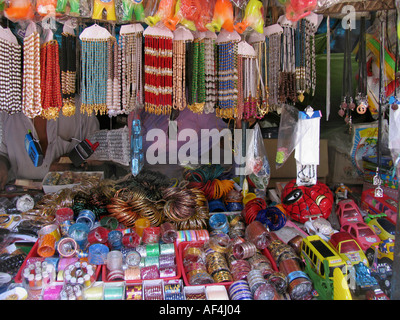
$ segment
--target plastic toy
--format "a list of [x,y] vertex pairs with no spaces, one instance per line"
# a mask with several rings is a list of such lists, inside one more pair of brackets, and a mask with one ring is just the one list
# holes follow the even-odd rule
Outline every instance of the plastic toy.
[[361,199],[361,208],[371,214],[385,214],[390,221],[394,224],[396,223],[397,211],[397,202],[389,196],[385,194],[381,197],[375,197],[374,193],[374,189],[369,189],[364,191],[363,191]]
[[359,244],[361,248],[364,252],[372,246],[380,241],[380,239],[372,229],[372,228],[363,222],[358,222],[354,223],[346,223],[341,227],[340,231],[346,232]]
[[390,300],[386,294],[379,288],[378,289],[368,290],[367,291],[365,294],[365,299],[368,300]]
[[344,183],[340,183],[340,184],[335,191],[336,201],[337,204],[341,199],[346,199],[348,198],[348,194],[351,193],[351,189],[343,184]]
[[39,15],[44,17],[45,16],[52,14],[54,15],[56,11],[57,1],[58,0],[37,0],[36,3],[36,11]]
[[68,13],[72,16],[79,16],[80,14],[80,1],[78,0],[58,0],[57,2],[56,11],[57,13],[61,13],[61,14],[65,13],[68,2],[70,6],[70,12]]
[[6,18],[12,21],[25,20],[32,20],[34,16],[34,14],[32,4],[30,0],[12,0],[4,11]]
[[289,20],[293,21],[297,21],[305,17],[311,13],[315,8],[317,4],[317,0],[280,0],[278,1],[286,6],[286,16]]
[[233,15],[233,6],[230,0],[217,0],[215,4],[213,18],[211,22],[206,25],[207,29],[213,32],[219,32],[222,28],[229,32],[234,32]]
[[314,220],[309,219],[304,225],[304,228],[309,235],[313,235],[315,234],[321,237],[321,238],[326,241],[330,241],[329,240],[332,234],[338,232],[338,231],[333,229],[329,221],[323,218],[318,218]]
[[144,9],[141,1],[137,2],[136,0],[122,0],[122,9],[123,13],[121,19],[123,21],[131,21],[134,12],[135,16],[135,20],[139,22],[140,21],[144,21],[145,18]]
[[355,282],[356,286],[354,294],[357,296],[361,295],[363,291],[364,292],[368,290],[372,290],[379,289],[379,285],[377,280],[372,276],[370,270],[364,263],[360,262],[354,266],[355,272]]
[[363,251],[356,241],[346,232],[338,232],[333,234],[330,239],[328,243],[336,250],[344,261],[349,265],[354,265],[362,262],[368,266],[370,265],[367,258]]
[[309,186],[298,186],[296,183],[296,178],[286,184],[281,196],[282,203],[286,212],[292,219],[302,223],[308,222],[309,218],[314,219],[321,217],[327,219],[331,213],[333,204],[333,194],[328,186],[318,181],[315,185]]
[[261,1],[257,0],[250,0],[247,5],[245,10],[245,14],[242,22],[237,23],[234,27],[238,33],[242,33],[249,27],[258,32],[262,34],[264,29],[263,9],[263,5]]
[[211,18],[209,5],[209,1],[203,2],[199,0],[177,0],[176,5],[175,11],[175,15],[165,21],[166,26],[171,30],[175,30],[178,23],[193,31],[198,31],[203,32],[207,31],[206,24],[210,22]]
[[113,21],[117,20],[116,19],[115,2],[114,0],[94,0],[93,5],[93,10],[92,19],[97,20],[102,20],[103,18],[103,10],[107,11],[106,12],[106,20]]
[[350,199],[340,200],[336,207],[336,214],[338,218],[339,222],[341,226],[345,224],[345,223],[358,222],[364,222],[361,212],[359,208],[354,201],[355,200]]
[[160,21],[166,21],[169,19],[173,18],[175,11],[176,0],[161,0],[159,4],[157,12],[152,16],[147,16],[144,20],[146,24],[150,26],[154,26]]
[[366,221],[367,225],[371,227],[381,240],[385,240],[389,239],[393,241],[394,241],[395,237],[395,226],[392,222],[387,219],[383,217],[372,218],[367,218]]

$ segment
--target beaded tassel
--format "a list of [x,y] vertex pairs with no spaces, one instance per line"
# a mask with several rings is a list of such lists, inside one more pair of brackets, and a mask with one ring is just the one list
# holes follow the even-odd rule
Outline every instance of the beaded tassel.
[[192,83],[191,82],[192,89],[191,93],[192,95],[191,99],[192,103],[187,106],[191,111],[199,114],[203,113],[204,106],[205,102],[205,69],[204,44],[204,40],[195,40],[194,45],[192,70],[193,74]]
[[105,114],[107,111],[107,103],[106,99],[107,91],[107,39],[97,40],[82,40],[82,75],[81,94],[82,98],[81,113],[93,114]]
[[204,39],[205,47],[205,79],[206,95],[204,109],[204,113],[208,114],[214,112],[216,103],[217,96],[216,89],[216,78],[215,53],[215,40],[210,38]]
[[63,33],[62,32],[61,52],[61,83],[63,103],[62,112],[64,116],[70,116],[74,115],[76,110],[75,105],[76,81],[76,36],[71,34]]
[[41,116],[49,120],[58,118],[60,109],[62,108],[61,84],[59,60],[59,46],[57,40],[51,40],[43,45],[40,51],[41,53],[41,97],[42,111]]
[[173,108],[181,110],[185,109],[187,105],[186,96],[185,80],[186,68],[186,45],[185,41],[181,40],[174,40],[173,43],[173,85],[174,83],[173,90]]
[[171,112],[173,101],[172,94],[173,90],[172,85],[173,77],[172,62],[173,64],[172,49],[172,38],[158,36],[146,35],[144,52],[145,56],[144,63],[145,61],[145,77],[144,75],[145,82],[144,89],[145,95],[144,97],[145,111],[151,113],[159,115],[164,114],[168,114]]

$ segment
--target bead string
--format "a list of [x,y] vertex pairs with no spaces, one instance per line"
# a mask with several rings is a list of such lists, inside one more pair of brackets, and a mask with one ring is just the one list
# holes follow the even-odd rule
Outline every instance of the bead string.
[[64,116],[70,116],[74,115],[76,110],[75,105],[76,81],[76,36],[71,34],[66,33],[62,33],[61,38],[61,83],[63,103],[62,112]]
[[41,85],[42,111],[41,115],[48,120],[58,118],[60,109],[62,108],[61,81],[60,73],[59,52],[59,46],[57,40],[51,40],[43,45],[40,50],[41,56],[40,66],[41,68]]
[[173,85],[173,105],[174,109],[182,110],[186,108],[187,104],[186,97],[185,83],[186,65],[186,44],[184,40],[173,40]]
[[121,107],[120,90],[121,86],[120,77],[120,70],[121,62],[120,60],[121,54],[115,37],[110,37],[107,42],[107,48],[108,52],[107,57],[107,65],[108,63],[107,72],[107,107],[109,116],[115,116],[121,113]]
[[22,108],[22,102],[21,98],[22,86],[21,79],[22,81],[22,51],[20,45],[8,41],[4,39],[0,39],[0,111],[4,111],[10,114],[21,112]]
[[42,111],[41,98],[41,89],[40,50],[40,36],[38,32],[34,32],[24,38],[23,51],[23,79],[22,102],[22,112],[29,118],[33,118],[40,115]]

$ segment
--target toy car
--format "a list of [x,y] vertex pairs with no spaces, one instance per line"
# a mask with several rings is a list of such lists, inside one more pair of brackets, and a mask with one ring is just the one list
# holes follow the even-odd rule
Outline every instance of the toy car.
[[340,231],[348,232],[352,238],[357,241],[359,245],[364,252],[370,248],[374,244],[380,242],[380,239],[375,233],[370,226],[369,226],[364,222],[357,222],[353,223],[346,223],[341,227]]
[[344,261],[349,265],[354,265],[360,263],[358,262],[362,262],[369,267],[369,263],[363,251],[356,241],[346,232],[338,232],[333,234],[332,235],[328,243],[336,250]]
[[389,239],[394,241],[395,237],[395,226],[392,222],[387,219],[383,217],[379,217],[377,218],[367,219],[366,221],[369,226],[371,227],[381,240],[385,240]]
[[341,226],[349,222],[363,222],[364,220],[360,210],[356,203],[351,199],[340,200],[336,207],[336,212],[339,222]]
[[390,300],[386,294],[380,289],[376,289],[372,290],[368,290],[365,294],[365,299],[368,300]]
[[361,262],[355,265],[354,264],[356,285],[355,291],[355,295],[359,295],[363,292],[370,290],[379,289],[379,284],[376,278],[372,276],[370,270],[364,263]]

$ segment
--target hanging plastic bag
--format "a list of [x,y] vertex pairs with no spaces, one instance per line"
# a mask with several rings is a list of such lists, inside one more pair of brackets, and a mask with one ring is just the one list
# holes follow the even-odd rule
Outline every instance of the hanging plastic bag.
[[252,136],[249,145],[247,149],[246,158],[245,175],[250,175],[251,180],[256,184],[257,188],[261,189],[265,189],[268,185],[270,177],[270,168],[268,160],[267,154],[259,124],[257,123],[252,131]]

